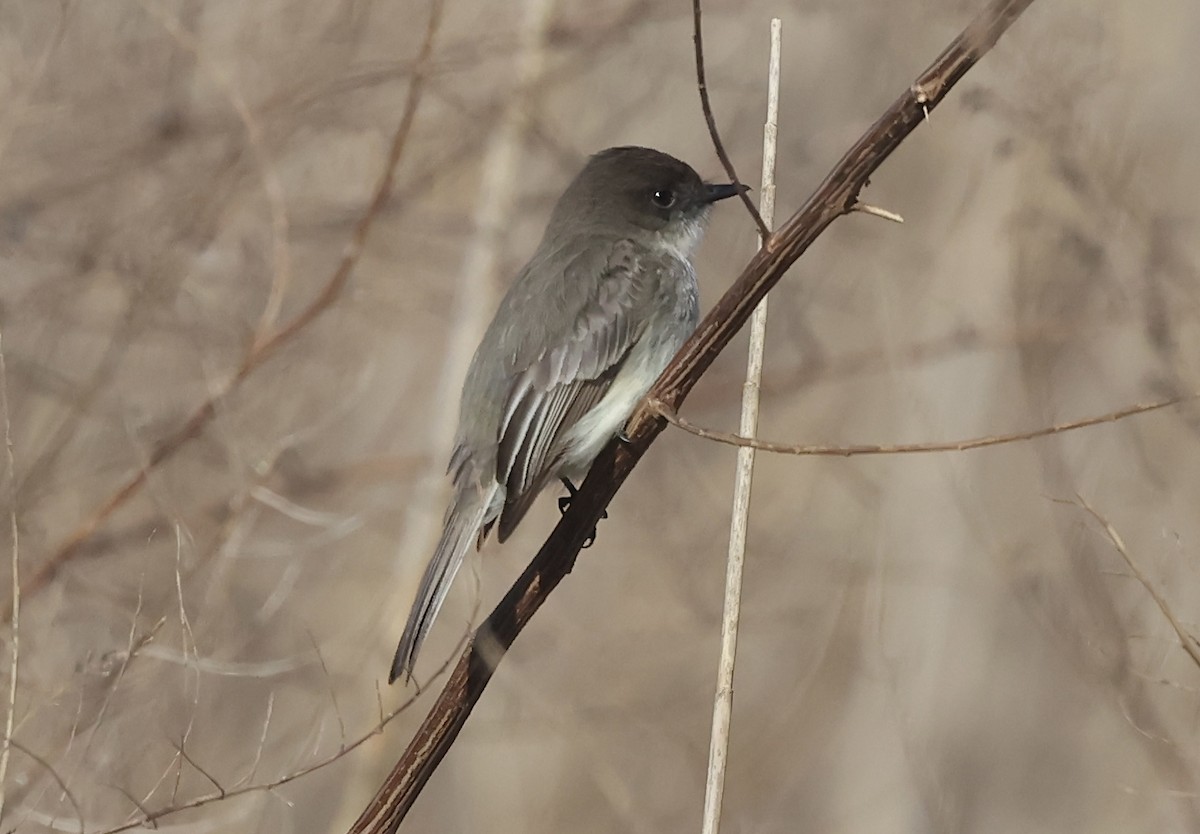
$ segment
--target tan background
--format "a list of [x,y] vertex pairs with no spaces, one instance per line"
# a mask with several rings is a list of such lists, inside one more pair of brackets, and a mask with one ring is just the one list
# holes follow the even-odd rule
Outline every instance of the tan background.
[[[697,104],[687,3],[588,0],[488,3],[449,0],[426,91],[389,201],[344,297],[219,406],[215,419],[89,540],[49,585],[22,598],[15,740],[5,784],[4,831],[98,831],[224,787],[270,782],[335,754],[405,698],[382,681],[446,498],[441,478],[463,367],[500,291],[534,246],[551,202],[590,151],[625,142],[657,146],[719,175]],[[1056,437],[973,452],[849,459],[761,457],[755,486],[725,832],[1179,832],[1200,830],[1197,670],[1094,520],[1070,502],[1078,492],[1109,520],[1186,628],[1200,617],[1200,410],[1194,404]],[[282,268],[273,231],[285,227],[291,272],[278,320],[293,317],[328,279],[380,173],[428,16],[426,0],[0,1],[0,311],[14,457],[20,567],[28,579],[239,363]],[[904,227],[861,216],[838,221],[772,295],[762,434],[798,442],[924,442],[1031,429],[1199,388],[1200,7],[1192,0],[1041,0],[875,177],[868,199],[905,215]],[[413,811],[406,830],[439,832],[698,831],[721,606],[733,450],[668,430],[617,498],[598,540],[514,647],[470,723]],[[848,146],[970,18],[982,0],[710,2],[706,19],[714,108],[743,178],[757,180],[768,17],[785,18],[779,201],[786,217]],[[403,747],[431,699],[427,696],[364,746],[296,782],[161,819],[166,831],[342,831]],[[460,640],[475,599],[490,609],[557,517],[547,495],[506,547],[491,546],[462,579],[422,659],[428,675]],[[698,262],[706,310],[752,253],[754,230],[737,205],[722,204]],[[739,339],[697,389],[684,414],[708,426],[735,427],[745,340]],[[11,540],[3,523],[6,600]]]

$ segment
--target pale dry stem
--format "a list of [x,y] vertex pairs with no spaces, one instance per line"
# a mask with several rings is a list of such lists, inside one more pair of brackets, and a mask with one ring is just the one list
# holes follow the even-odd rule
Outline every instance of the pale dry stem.
[[9,683],[7,694],[3,745],[0,749],[0,820],[3,819],[6,795],[7,775],[13,741],[18,686],[20,610],[21,595],[15,461],[8,393],[8,379],[3,347],[3,335],[0,331],[0,420],[3,424],[3,437],[5,457],[5,480],[7,484],[5,498],[9,506],[9,519],[11,543],[10,562],[12,575]]
[[1165,598],[1155,587],[1131,555],[1123,539],[1109,520],[1091,506],[1082,496],[1077,494],[1075,502],[1099,523],[1110,541],[1134,577],[1143,587],[1151,597],[1176,634],[1180,645],[1200,670],[1200,648],[1195,637],[1190,634],[1182,624]]
[[[754,448],[740,448],[738,452],[730,524],[720,657],[714,702],[702,821],[703,834],[717,834],[720,824],[733,706],[733,686],[740,615],[740,608],[755,454]],[[774,223],[775,193],[775,165],[777,149],[782,20],[776,18],[771,20],[767,88],[767,111],[763,134],[763,155],[761,175],[761,222],[768,231]],[[752,315],[746,375],[743,387],[740,432],[751,437],[757,430],[769,300],[764,297]],[[764,231],[760,238],[760,246],[766,245],[770,232]],[[700,51],[700,33],[696,28],[697,55]],[[716,144],[715,125],[710,122]]]

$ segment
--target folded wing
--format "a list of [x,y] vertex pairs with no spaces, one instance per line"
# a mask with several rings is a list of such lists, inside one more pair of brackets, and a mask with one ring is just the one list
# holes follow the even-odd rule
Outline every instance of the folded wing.
[[496,480],[506,486],[506,501],[499,520],[498,538],[505,541],[553,472],[562,452],[561,441],[570,428],[603,398],[633,347],[642,336],[660,274],[655,263],[629,241],[607,246],[604,257],[594,250],[585,251],[569,265],[563,280],[594,288],[565,320],[562,332],[548,334],[542,343],[554,346],[519,355],[500,425]]

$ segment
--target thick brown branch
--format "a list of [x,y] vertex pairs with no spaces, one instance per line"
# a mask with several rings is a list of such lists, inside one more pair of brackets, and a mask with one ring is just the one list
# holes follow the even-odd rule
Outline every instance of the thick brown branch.
[[[684,398],[774,284],[832,221],[852,208],[871,174],[1014,22],[1033,0],[994,0],[847,153],[801,209],[772,234],[656,383],[649,396],[677,410]],[[644,405],[627,426],[628,441],[611,443],[598,458],[564,516],[516,583],[479,629],[455,667],[425,721],[367,808],[351,828],[352,834],[395,832],[419,793],[456,738],[491,677],[497,663],[536,610],[571,569],[582,544],[619,487],[667,422]]]

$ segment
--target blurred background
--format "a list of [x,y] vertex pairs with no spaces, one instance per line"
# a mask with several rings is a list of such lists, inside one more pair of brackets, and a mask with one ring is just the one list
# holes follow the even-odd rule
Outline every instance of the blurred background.
[[[424,715],[441,680],[377,734],[373,730],[414,691],[384,684],[389,662],[445,506],[445,471],[464,368],[503,288],[535,246],[552,202],[590,152],[621,143],[656,146],[720,177],[696,97],[689,4],[662,0],[447,1],[425,63],[429,0],[112,0],[104,3],[0,0],[0,316],[12,469],[3,465],[3,700],[11,684],[13,527],[19,534],[19,656],[2,830],[107,832],[154,817],[164,831],[341,832],[364,806]],[[755,478],[724,832],[1179,832],[1200,830],[1199,673],[1160,609],[1079,498],[1105,518],[1185,630],[1200,628],[1200,406],[1194,402],[1062,435],[968,452],[851,458],[760,457]],[[794,443],[916,443],[1026,431],[1200,388],[1200,96],[1200,7],[1190,0],[1041,0],[877,173],[865,199],[904,215],[903,227],[861,215],[838,220],[772,294],[761,434]],[[720,625],[734,450],[668,428],[616,498],[597,541],[519,639],[403,830],[437,832],[698,831]],[[708,81],[722,134],[743,179],[758,182],[769,17],[784,18],[778,217],[793,211],[853,141],[968,22],[984,0],[710,0],[705,8]],[[428,681],[521,570],[558,516],[547,494],[505,547],[489,544],[462,575],[421,660]],[[757,245],[752,224],[738,205],[722,203],[698,259],[705,310],[732,281]],[[387,200],[346,285],[322,299],[380,179],[416,73],[427,76]],[[713,428],[736,428],[746,339],[733,343],[688,400],[683,416]],[[182,811],[199,797],[261,787]]]

